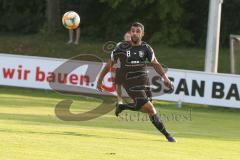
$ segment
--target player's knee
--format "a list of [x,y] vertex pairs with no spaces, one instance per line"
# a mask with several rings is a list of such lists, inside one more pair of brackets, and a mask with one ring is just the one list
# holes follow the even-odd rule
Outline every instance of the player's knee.
[[150,106],[150,110],[149,115],[151,116],[155,114],[156,114],[156,112],[155,108],[151,102],[149,102]]
[[151,116],[157,113],[156,112],[156,111],[154,107],[151,102],[148,101],[144,106],[144,110]]
[[156,111],[153,106],[149,111],[148,114],[151,116],[156,114]]

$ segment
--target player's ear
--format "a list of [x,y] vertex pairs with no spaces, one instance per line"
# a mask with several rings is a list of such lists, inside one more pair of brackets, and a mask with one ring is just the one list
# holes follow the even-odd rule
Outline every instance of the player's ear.
[[144,32],[143,30],[142,37],[144,36]]

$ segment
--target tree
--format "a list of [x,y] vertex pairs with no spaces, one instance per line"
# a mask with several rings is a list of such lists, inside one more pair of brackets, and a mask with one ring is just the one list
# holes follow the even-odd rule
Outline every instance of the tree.
[[60,25],[61,20],[60,17],[60,4],[59,0],[47,0],[46,15],[47,13],[47,21],[48,31],[51,33],[56,32],[57,29]]
[[142,1],[136,0],[99,0],[100,2],[108,5],[109,7],[104,13],[101,17],[106,22],[102,25],[105,25],[104,29],[105,34],[109,39],[113,37],[119,36],[119,34],[122,34],[128,30],[130,24],[135,21],[141,21],[145,26],[146,30],[145,39],[153,43],[160,43],[170,45],[187,44],[192,41],[192,36],[190,32],[184,28],[184,17],[183,0],[146,0]]
[[34,33],[38,32],[46,20],[45,12],[45,8],[46,4],[41,1],[37,0],[30,0],[32,1],[26,0],[17,1],[15,0],[0,0],[0,31],[2,32],[6,32],[25,33]]

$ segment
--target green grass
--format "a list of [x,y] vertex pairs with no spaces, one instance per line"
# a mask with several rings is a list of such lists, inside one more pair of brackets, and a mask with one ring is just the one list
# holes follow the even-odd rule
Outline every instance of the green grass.
[[[161,113],[170,117],[172,115],[182,115],[186,117],[176,120],[164,118],[163,119],[168,129],[177,139],[178,143],[169,143],[164,138],[146,119],[147,115],[141,114],[141,120],[138,121],[135,112],[123,112],[121,118],[116,118],[112,111],[96,119],[82,122],[78,121],[63,121],[57,118],[54,113],[54,108],[57,103],[64,99],[71,98],[70,96],[62,95],[49,91],[42,91],[30,89],[22,89],[2,87],[0,89],[0,158],[2,160],[17,160],[21,159],[32,160],[53,160],[57,159],[64,160],[70,160],[81,159],[86,160],[96,159],[103,160],[107,159],[120,160],[145,159],[178,160],[187,159],[192,160],[235,159],[239,159],[240,141],[240,110],[234,109],[211,107],[185,104],[182,108],[176,108],[176,104],[167,102],[155,102],[154,104]],[[71,111],[77,113],[87,111],[96,107],[101,103],[101,97],[88,97],[81,95],[72,97],[74,101]]]
[[[4,53],[8,53],[26,55],[63,58],[70,58],[80,54],[92,54],[96,55],[100,57],[105,61],[109,57],[109,53],[105,53],[102,49],[105,42],[103,41],[93,41],[87,40],[87,37],[81,37],[79,45],[70,45],[66,44],[68,36],[66,31],[66,34],[46,35],[42,34],[28,35],[19,35],[5,34],[1,34],[0,39],[0,52]],[[156,55],[161,63],[165,64],[171,68],[186,69],[204,71],[205,52],[205,48],[189,48],[179,47],[175,48],[154,44],[156,45],[151,45],[155,51]],[[229,49],[220,49],[219,58],[219,73],[230,73],[230,66]]]

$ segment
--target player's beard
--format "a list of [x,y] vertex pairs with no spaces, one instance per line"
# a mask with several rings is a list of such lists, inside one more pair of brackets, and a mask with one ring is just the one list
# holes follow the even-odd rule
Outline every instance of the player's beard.
[[138,37],[131,37],[133,45],[134,44],[137,44],[142,40]]

